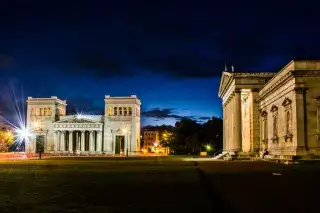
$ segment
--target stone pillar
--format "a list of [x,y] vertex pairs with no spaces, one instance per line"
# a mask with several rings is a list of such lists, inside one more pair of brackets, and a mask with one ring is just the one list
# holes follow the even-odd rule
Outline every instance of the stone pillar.
[[90,131],[89,134],[89,151],[92,152],[94,151],[94,146],[93,141],[94,143],[93,138],[93,131]]
[[295,93],[296,91],[295,97],[296,101],[295,106],[295,114],[296,118],[294,123],[297,125],[295,126],[296,132],[296,140],[293,140],[294,144],[293,143],[294,147],[296,144],[297,148],[297,152],[304,152],[306,149],[307,142],[307,138],[305,134],[306,130],[306,126],[307,124],[305,114],[305,98],[306,88],[295,88]]
[[226,105],[224,103],[223,106],[223,148],[222,146],[223,150],[226,150],[226,137],[227,139],[226,130],[226,111],[225,113],[226,109]]
[[241,90],[237,89],[235,90],[234,101],[234,110],[233,108],[234,114],[234,145],[233,147],[235,151],[241,151],[242,143],[242,136],[241,115]]
[[97,131],[97,140],[96,144],[97,144],[96,150],[97,152],[101,152],[102,150],[102,131]]
[[72,148],[73,142],[73,131],[69,131],[69,145],[68,149],[69,147],[68,151],[71,152],[73,151],[73,146]]
[[85,131],[81,131],[81,152],[84,152],[85,150]]
[[78,131],[76,131],[75,136],[76,146],[76,150],[77,152],[80,151],[80,146],[79,142],[80,142],[79,138],[79,134]]
[[54,131],[54,147],[53,151],[56,152],[57,152],[58,148],[58,132],[56,131]]
[[65,151],[65,134],[66,132],[65,131],[61,131],[60,147],[60,151]]
[[260,139],[260,128],[261,126],[259,120],[260,115],[259,110],[259,105],[257,101],[256,101],[258,97],[258,93],[259,89],[252,89],[251,92],[251,113],[251,135],[252,147],[251,152],[258,153],[259,153],[260,147],[260,141],[263,139]]

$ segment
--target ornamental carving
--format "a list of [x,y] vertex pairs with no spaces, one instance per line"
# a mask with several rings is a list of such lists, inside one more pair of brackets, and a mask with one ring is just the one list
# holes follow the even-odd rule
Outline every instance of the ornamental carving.
[[283,107],[284,105],[284,107],[289,105],[293,102],[289,99],[287,98],[285,98],[282,104]]
[[273,112],[274,112],[278,111],[278,107],[274,105],[272,106],[270,111]]
[[262,111],[261,114],[262,117],[266,117],[267,116],[267,112],[266,111]]

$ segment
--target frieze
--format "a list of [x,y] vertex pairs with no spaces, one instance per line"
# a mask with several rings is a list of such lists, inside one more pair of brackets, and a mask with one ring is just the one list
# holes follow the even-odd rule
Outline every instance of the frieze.
[[292,73],[292,71],[291,71],[287,73],[278,80],[267,89],[261,93],[259,98],[258,101],[262,100],[263,98],[277,87],[285,81],[288,77],[293,76]]
[[109,116],[109,121],[128,121],[132,120],[132,118],[128,116]]
[[236,73],[232,73],[234,77],[271,77],[275,75],[277,73],[273,72],[238,72]]
[[294,76],[295,77],[320,77],[320,71],[318,70],[294,70],[296,71],[292,71],[292,73]]

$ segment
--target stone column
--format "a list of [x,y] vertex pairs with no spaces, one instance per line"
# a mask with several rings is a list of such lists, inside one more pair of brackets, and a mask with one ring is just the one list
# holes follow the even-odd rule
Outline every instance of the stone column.
[[251,113],[251,129],[252,147],[251,151],[255,153],[259,153],[260,147],[260,129],[259,114],[259,105],[257,101],[256,101],[258,97],[258,89],[251,89]]
[[69,147],[68,151],[71,152],[73,151],[73,146],[72,148],[73,142],[73,131],[69,131],[69,145],[68,149]]
[[97,140],[96,144],[97,144],[96,150],[97,152],[101,152],[102,151],[101,147],[102,149],[102,131],[97,131]]
[[226,106],[227,105],[223,104],[223,148],[222,146],[224,152],[226,149],[226,137],[227,139],[226,130],[226,114],[225,109],[226,111]]
[[56,152],[57,152],[58,148],[57,150],[58,146],[58,132],[56,131],[54,131],[54,147],[53,151]]
[[296,140],[293,140],[294,144],[293,145],[297,147],[297,152],[304,152],[306,149],[307,142],[307,138],[305,134],[306,130],[306,126],[307,124],[305,116],[305,94],[307,89],[305,88],[295,88],[295,93],[296,91],[295,97],[296,101],[295,106],[295,115],[296,117],[295,122],[292,123],[295,124],[296,136]]
[[241,90],[237,89],[235,90],[234,103],[234,134],[234,145],[233,147],[235,151],[241,151],[242,145],[242,136],[241,116]]
[[76,133],[76,151],[79,152],[80,150],[80,145],[79,134],[77,130]]
[[89,151],[92,152],[94,151],[94,146],[93,141],[94,143],[93,138],[93,131],[90,131],[89,134]]
[[60,146],[60,151],[65,151],[65,134],[66,132],[65,131],[61,131],[61,135]]
[[85,150],[85,131],[81,131],[81,152],[84,152]]

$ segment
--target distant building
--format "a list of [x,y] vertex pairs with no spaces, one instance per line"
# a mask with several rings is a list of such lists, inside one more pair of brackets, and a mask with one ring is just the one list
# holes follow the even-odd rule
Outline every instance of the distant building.
[[104,115],[84,115],[80,114],[72,115],[66,115],[66,111],[67,101],[58,99],[55,95],[50,98],[36,98],[28,97],[27,102],[27,126],[31,128],[35,136],[30,139],[25,148],[27,153],[36,153],[41,149],[46,153],[69,154],[126,154],[124,153],[133,154],[140,151],[140,109],[141,101],[134,95],[127,97],[115,97],[105,96],[105,111]]
[[225,152],[235,152],[256,153],[268,151],[268,157],[283,158],[295,156],[320,155],[320,61],[292,61],[276,73],[265,72],[257,73],[223,72],[220,84],[219,95],[222,99],[223,109],[223,148]]
[[155,146],[159,146],[160,140],[159,132],[157,131],[147,130],[146,129],[143,133],[144,149],[147,150],[152,150]]

